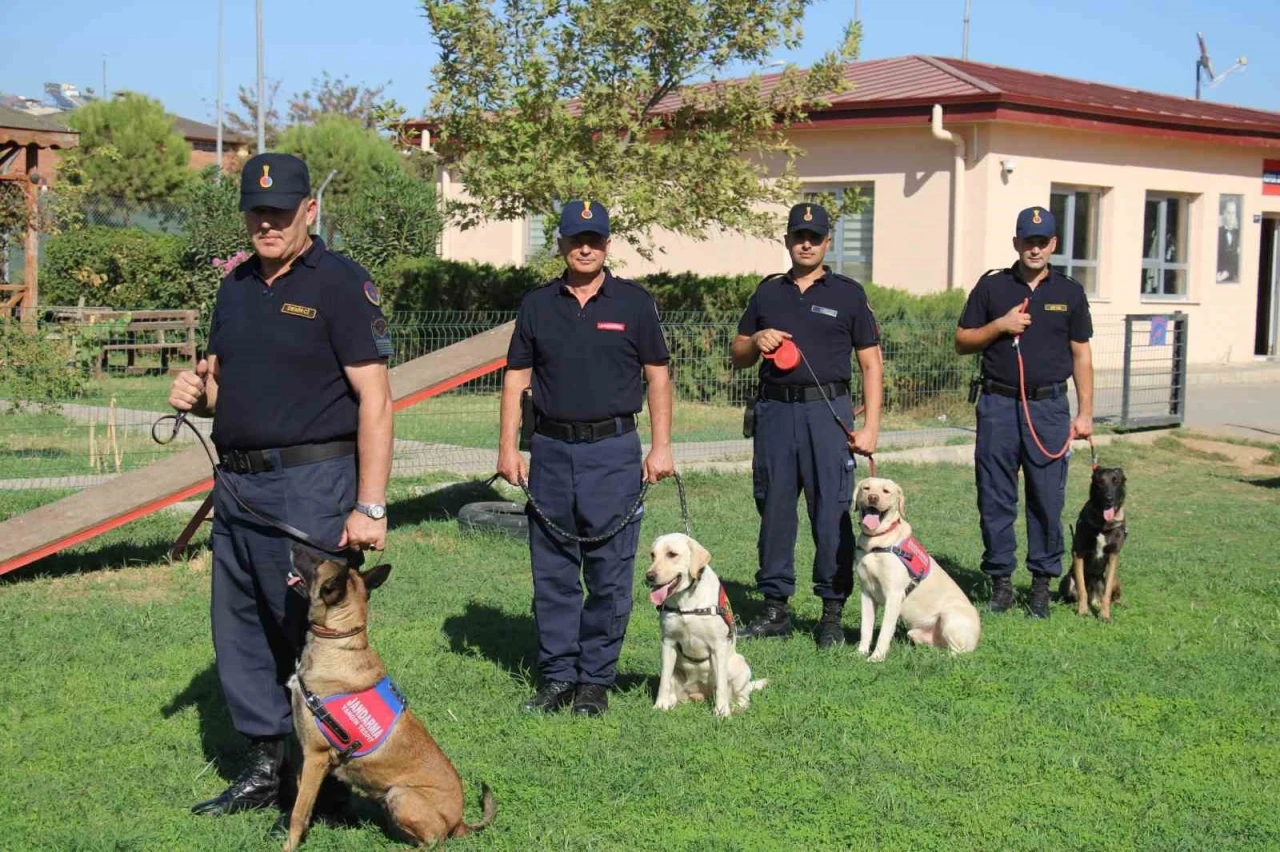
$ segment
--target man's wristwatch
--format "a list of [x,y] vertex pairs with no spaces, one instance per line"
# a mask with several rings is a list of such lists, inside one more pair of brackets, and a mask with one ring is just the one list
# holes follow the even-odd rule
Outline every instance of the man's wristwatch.
[[385,505],[377,504],[370,504],[357,502],[354,509],[376,521],[386,518],[386,509]]

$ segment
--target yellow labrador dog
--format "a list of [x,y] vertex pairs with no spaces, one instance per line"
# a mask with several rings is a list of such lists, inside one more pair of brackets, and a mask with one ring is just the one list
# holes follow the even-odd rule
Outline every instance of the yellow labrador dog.
[[751,672],[743,656],[736,652],[736,627],[726,594],[718,577],[709,565],[710,553],[688,535],[668,534],[656,539],[651,550],[652,564],[644,577],[651,589],[650,600],[659,610],[662,633],[660,681],[654,708],[668,711],[684,700],[700,701],[713,698],[716,716],[727,717],[735,709],[746,709],[750,693],[763,688],[768,680],[751,680]]
[[[884,661],[900,617],[907,626],[909,638],[919,644],[930,644],[959,654],[974,651],[980,638],[980,618],[978,612],[955,582],[912,536],[912,528],[904,516],[905,498],[899,485],[886,478],[866,478],[858,484],[855,506],[861,512],[861,526],[856,548],[857,572],[861,587],[861,622],[859,652],[874,662]],[[883,607],[882,626],[875,650],[871,653],[871,639],[877,603]]]

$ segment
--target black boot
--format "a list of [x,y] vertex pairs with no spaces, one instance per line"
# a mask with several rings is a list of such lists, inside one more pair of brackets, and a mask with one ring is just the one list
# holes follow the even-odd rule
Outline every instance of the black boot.
[[744,639],[755,638],[786,637],[792,633],[792,625],[786,599],[766,597],[765,602],[765,609],[760,616],[741,630],[739,636]]
[[215,816],[271,807],[277,804],[280,784],[281,768],[284,756],[284,742],[282,738],[254,740],[249,752],[246,766],[237,779],[216,798],[194,805],[191,811],[196,814]]
[[1035,618],[1048,619],[1050,614],[1050,576],[1042,574],[1034,574],[1028,605],[1028,615]]
[[588,716],[600,716],[608,710],[608,696],[607,687],[602,685],[585,683],[577,685],[572,710],[573,715]]
[[563,708],[573,702],[576,683],[570,681],[549,680],[534,695],[522,704],[522,709],[527,712],[552,712]]
[[819,649],[827,649],[844,645],[845,637],[841,621],[844,601],[836,599],[823,599],[823,612],[817,628],[815,636],[816,644]]
[[992,592],[989,605],[989,611],[993,613],[1005,612],[1012,607],[1014,597],[1011,577],[992,577]]

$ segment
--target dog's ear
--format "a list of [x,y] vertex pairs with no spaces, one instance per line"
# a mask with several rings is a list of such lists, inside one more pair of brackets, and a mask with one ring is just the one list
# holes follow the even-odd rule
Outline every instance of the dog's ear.
[[894,488],[897,493],[897,510],[900,517],[905,519],[905,493],[901,486],[894,481]]
[[290,554],[292,567],[299,573],[306,572],[313,573],[322,560],[312,549],[299,542],[293,542]]
[[863,508],[864,504],[865,484],[865,480],[856,485],[854,489],[854,508],[859,509]]
[[391,571],[392,567],[389,563],[381,563],[367,570],[359,573],[364,583],[367,595],[380,586],[387,580]]
[[691,576],[695,581],[700,579],[704,569],[708,566],[711,558],[709,551],[699,543],[690,538],[691,556],[692,563],[691,572]]

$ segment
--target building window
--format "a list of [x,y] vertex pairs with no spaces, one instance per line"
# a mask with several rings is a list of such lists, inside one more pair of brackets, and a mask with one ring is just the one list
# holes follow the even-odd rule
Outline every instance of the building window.
[[1240,245],[1243,199],[1243,195],[1220,195],[1219,200],[1217,263],[1215,280],[1219,283],[1240,283]]
[[1142,274],[1141,292],[1144,297],[1154,299],[1185,299],[1188,294],[1188,226],[1189,200],[1185,197],[1148,192],[1146,198],[1144,213]]
[[1057,253],[1051,257],[1051,263],[1063,273],[1078,280],[1087,294],[1097,295],[1097,287],[1099,212],[1101,191],[1097,189],[1054,186],[1051,191],[1051,210],[1057,225]]
[[866,183],[834,188],[813,189],[805,192],[804,199],[815,202],[820,194],[832,195],[839,204],[856,193],[862,197],[862,206],[858,212],[845,215],[836,220],[831,237],[831,245],[826,258],[826,263],[834,271],[864,283],[871,282],[873,256],[874,183]]
[[549,214],[557,219],[563,204],[559,202],[554,202],[551,214],[529,212],[525,219],[525,242],[524,257],[526,262],[540,255],[553,254],[557,251],[554,236],[548,239],[545,229]]

